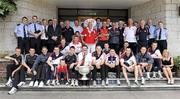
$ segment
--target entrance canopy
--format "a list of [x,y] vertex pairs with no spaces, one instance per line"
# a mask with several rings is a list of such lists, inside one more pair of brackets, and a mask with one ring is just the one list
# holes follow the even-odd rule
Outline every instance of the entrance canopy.
[[58,8],[87,8],[102,9],[126,9],[133,6],[140,4],[142,4],[151,0],[47,0],[47,2],[55,4]]

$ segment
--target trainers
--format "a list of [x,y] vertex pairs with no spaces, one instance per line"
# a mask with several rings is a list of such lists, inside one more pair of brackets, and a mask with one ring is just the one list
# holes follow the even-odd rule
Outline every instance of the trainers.
[[96,81],[94,79],[93,84],[93,86],[96,86]]
[[12,88],[8,93],[10,95],[15,94],[17,92],[17,88],[13,87]]
[[170,84],[173,85],[174,83],[174,79],[171,79],[171,80]]
[[21,87],[26,84],[25,83],[25,82],[21,82],[16,86]]
[[9,78],[7,83],[5,85],[9,87],[12,87],[12,80],[13,79]]
[[50,84],[50,80],[47,80],[46,85],[49,86]]
[[29,86],[29,87],[33,87],[34,83],[34,81],[30,81]]
[[44,82],[42,80],[39,85],[39,87],[43,87],[44,86]]
[[100,85],[105,86],[105,82],[106,81],[102,80],[102,84]]
[[163,79],[163,77],[161,71],[158,71],[159,78],[162,79]]
[[117,81],[117,85],[119,85],[120,87],[121,83],[119,79],[118,78]]
[[150,72],[147,72],[147,79],[150,80]]
[[133,82],[139,87],[140,87],[140,85],[138,81]]
[[153,72],[153,78],[156,78],[156,72]]
[[75,81],[74,85],[77,86],[78,86],[78,80],[75,80]]
[[69,85],[74,86],[75,84],[75,83],[74,79],[71,79],[71,84]]
[[35,80],[34,87],[38,87],[39,82],[37,80],[36,82]]
[[52,81],[51,85],[54,86],[55,86],[55,80],[52,80]]
[[108,87],[109,83],[108,80],[106,80],[106,84]]
[[127,83],[128,88],[129,87],[131,87],[131,85],[129,81]]
[[171,80],[169,78],[167,84],[171,84]]
[[145,84],[145,80],[143,76],[141,79],[141,84],[144,85]]

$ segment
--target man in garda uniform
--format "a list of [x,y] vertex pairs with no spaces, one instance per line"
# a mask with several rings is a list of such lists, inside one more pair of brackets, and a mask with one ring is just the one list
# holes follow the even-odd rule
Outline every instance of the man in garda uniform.
[[168,34],[168,30],[167,29],[163,27],[163,23],[164,22],[160,21],[158,22],[159,28],[156,29],[155,34],[156,39],[158,44],[158,48],[161,52],[162,53],[164,49],[167,49],[167,44]]
[[32,16],[32,23],[28,26],[28,30],[30,38],[30,46],[31,48],[35,48],[35,49],[38,55],[39,53],[40,55],[40,46],[41,48],[40,44],[41,46],[40,37],[42,34],[42,27],[39,23],[38,25],[38,17],[36,16]]
[[18,23],[15,29],[15,33],[17,38],[17,46],[21,49],[21,53],[23,54],[27,54],[29,49],[29,38],[28,34],[27,29],[28,18],[26,17],[22,17],[22,21],[19,25]]
[[150,48],[152,43],[153,42],[155,41],[155,34],[156,26],[154,24],[153,26],[152,19],[148,19],[146,27],[148,28],[150,33],[149,38],[148,44]]

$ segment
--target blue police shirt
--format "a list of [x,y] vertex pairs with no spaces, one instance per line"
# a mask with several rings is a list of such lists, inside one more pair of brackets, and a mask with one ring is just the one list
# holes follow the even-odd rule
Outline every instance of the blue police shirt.
[[[32,23],[28,25],[28,32],[31,33],[35,33],[35,31],[42,31],[43,29],[42,30],[42,25],[41,25],[37,23]],[[29,37],[34,37],[34,35],[29,34]]]
[[21,24],[17,24],[15,28],[15,31],[14,31],[17,37],[21,37],[24,38],[24,31],[26,33],[26,37],[28,37],[28,26],[26,24],[20,23]]

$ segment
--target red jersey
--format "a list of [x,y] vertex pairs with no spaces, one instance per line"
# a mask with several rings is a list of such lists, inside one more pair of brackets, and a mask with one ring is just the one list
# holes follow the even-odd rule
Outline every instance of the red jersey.
[[58,73],[59,72],[62,72],[67,73],[68,72],[67,65],[61,66],[60,64],[57,68]]
[[[107,35],[108,33],[108,28],[101,28],[99,33],[100,35],[103,34]],[[98,38],[100,42],[101,41],[107,41],[109,39],[106,35],[106,37],[100,37]]]
[[88,44],[95,44],[95,40],[98,35],[97,31],[94,29],[91,31],[90,32],[88,28],[85,28],[82,33],[83,36],[84,34],[84,42]]

